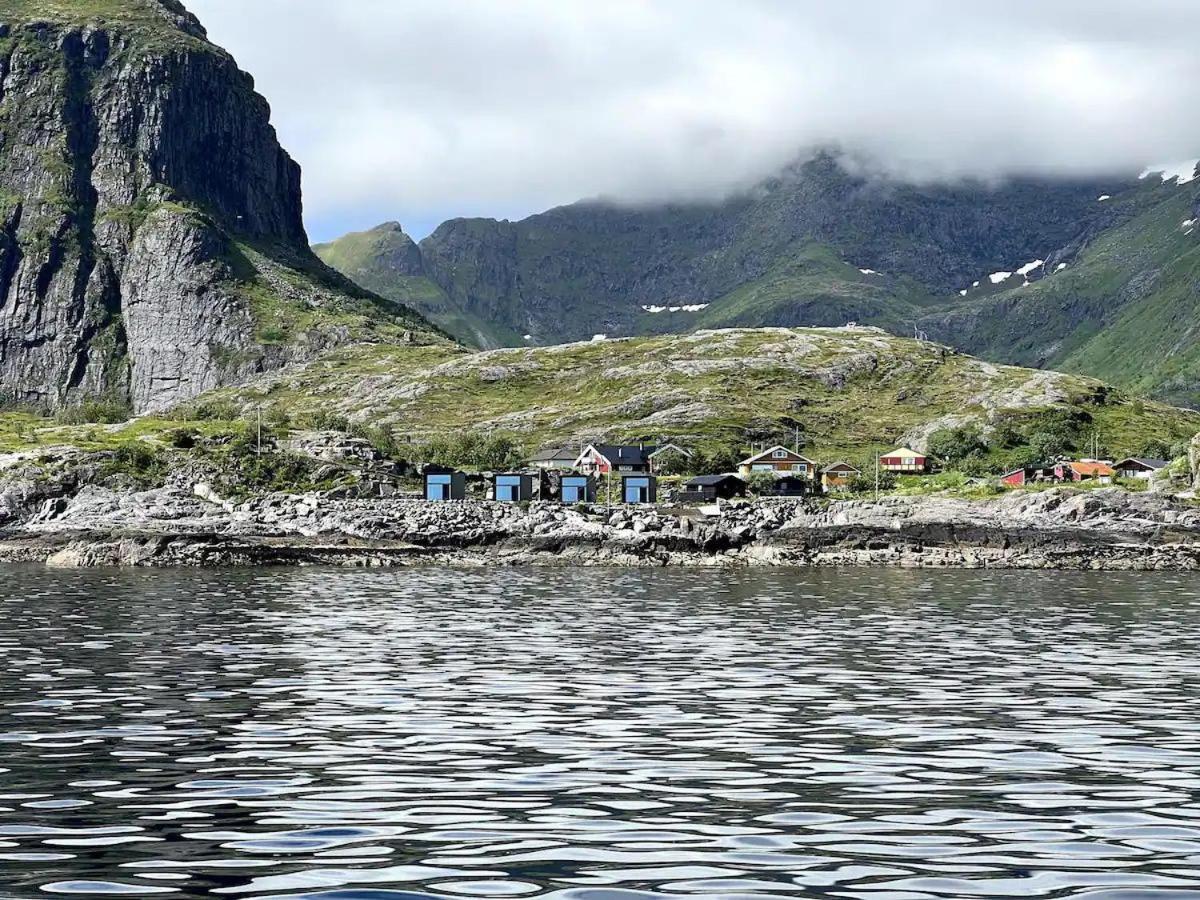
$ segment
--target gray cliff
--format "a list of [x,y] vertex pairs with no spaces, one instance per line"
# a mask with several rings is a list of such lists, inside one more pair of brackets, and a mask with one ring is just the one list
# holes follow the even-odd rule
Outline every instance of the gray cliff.
[[278,144],[267,103],[228,54],[208,42],[202,26],[174,0],[113,0],[104,18],[78,16],[64,0],[3,0],[0,4],[0,390],[5,401],[55,409],[93,396],[113,399],[139,411],[161,408],[309,354],[347,336],[337,317],[347,311],[423,327],[415,316],[366,294],[335,275],[310,254],[303,224],[299,167]]

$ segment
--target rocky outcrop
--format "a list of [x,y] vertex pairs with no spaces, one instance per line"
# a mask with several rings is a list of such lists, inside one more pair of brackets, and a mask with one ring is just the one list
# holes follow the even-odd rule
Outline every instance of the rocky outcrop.
[[1200,569],[1200,509],[1161,496],[1110,490],[1013,493],[991,501],[893,497],[874,502],[767,501],[725,507],[713,516],[694,509],[521,506],[483,502],[432,504],[417,500],[348,500],[320,494],[275,494],[235,505],[223,499],[207,485],[174,485],[144,492],[89,486],[73,491],[65,484],[59,496],[0,494],[0,559],[46,561],[59,566],[108,565],[136,566],[294,564],[379,565],[522,565],[741,566],[880,565],[906,567],[1031,568],[1103,570]]
[[207,42],[201,25],[173,0],[116,0],[104,25],[53,14],[72,5],[17,3],[0,8],[0,379],[8,400],[51,408],[99,394],[128,402],[136,411],[161,407],[279,363],[281,335],[257,335],[259,305],[274,292],[245,248],[256,247],[271,261],[293,272],[289,280],[304,285],[297,308],[328,303],[328,294],[348,289],[309,252],[301,214],[300,170],[276,140],[268,105],[228,54]]

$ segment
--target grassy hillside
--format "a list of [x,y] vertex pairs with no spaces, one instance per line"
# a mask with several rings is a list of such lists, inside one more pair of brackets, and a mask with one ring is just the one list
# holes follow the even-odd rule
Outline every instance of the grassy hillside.
[[371,426],[388,426],[400,440],[417,441],[439,436],[508,434],[525,450],[592,439],[677,440],[701,449],[740,452],[753,444],[800,441],[822,460],[844,456],[861,460],[900,441],[920,442],[935,428],[977,424],[995,439],[990,459],[1000,467],[1019,455],[1035,434],[1055,429],[1081,450],[1097,434],[1102,449],[1113,454],[1141,452],[1152,439],[1171,445],[1200,432],[1200,415],[1123,395],[1092,379],[989,364],[934,344],[893,337],[875,329],[738,329],[692,334],[474,353],[447,346],[412,348],[368,344],[336,350],[304,368],[270,375],[247,387],[219,391],[209,399],[298,421],[334,414]]

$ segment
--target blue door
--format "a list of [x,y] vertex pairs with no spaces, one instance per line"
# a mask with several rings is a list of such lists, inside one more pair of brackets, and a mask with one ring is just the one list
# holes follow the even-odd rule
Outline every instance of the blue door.
[[499,476],[496,480],[496,500],[503,502],[517,502],[520,498],[520,477],[516,476]]
[[581,503],[584,499],[584,484],[577,481],[573,482],[568,481],[564,481],[562,488],[562,499],[564,503]]
[[426,487],[426,499],[429,501],[446,501],[449,496],[451,475],[432,475],[428,477]]
[[649,484],[648,480],[639,478],[635,479],[632,478],[625,481],[625,502],[628,504],[640,504],[647,503],[649,499]]

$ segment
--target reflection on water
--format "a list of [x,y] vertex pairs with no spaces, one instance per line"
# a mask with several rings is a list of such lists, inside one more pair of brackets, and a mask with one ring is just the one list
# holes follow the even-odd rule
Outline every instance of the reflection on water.
[[1044,897],[1158,900],[1200,896],[1200,580],[1194,576],[859,572],[713,574],[705,572],[60,572],[15,568],[0,573],[0,897],[132,895],[352,898],[551,896],[578,900],[687,895],[881,898]]

